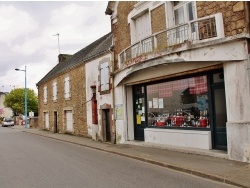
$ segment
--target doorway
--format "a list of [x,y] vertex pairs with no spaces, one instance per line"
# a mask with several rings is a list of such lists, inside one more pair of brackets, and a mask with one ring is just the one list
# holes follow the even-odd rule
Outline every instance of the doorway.
[[108,109],[104,109],[102,110],[102,114],[103,120],[102,118],[103,123],[104,135],[104,141],[109,142],[111,142],[111,133],[110,118],[110,110]]
[[211,87],[213,112],[212,113],[212,117],[213,129],[212,127],[213,135],[213,148],[216,149],[227,150],[227,135],[226,124],[227,120],[226,103],[224,80],[223,72],[219,72],[221,73],[217,73],[213,74],[213,83]]
[[145,86],[135,86],[134,85],[133,90],[134,95],[133,93],[134,113],[134,136],[135,140],[139,140],[144,141],[144,129],[146,128],[145,115],[145,91]]
[[57,111],[54,111],[54,133],[58,133],[58,129],[57,116]]

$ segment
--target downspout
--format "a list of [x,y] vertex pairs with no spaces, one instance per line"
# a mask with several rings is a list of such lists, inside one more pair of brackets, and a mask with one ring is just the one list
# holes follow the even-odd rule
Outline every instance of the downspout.
[[[244,2],[245,12],[246,18],[245,16],[246,20],[245,20],[246,22],[246,31],[250,36],[250,2],[246,1],[247,2]],[[250,40],[248,37],[247,40],[247,45],[246,43],[247,47],[247,69],[248,73],[249,85],[249,89],[250,87]]]
[[112,98],[113,114],[113,118],[114,134],[114,139],[113,144],[116,144],[116,128],[115,113],[115,97],[114,92],[115,94],[114,81],[114,76],[115,78],[114,69],[114,45],[112,44],[109,49],[109,51],[111,54],[112,71],[112,74],[109,76],[111,76],[112,86]]

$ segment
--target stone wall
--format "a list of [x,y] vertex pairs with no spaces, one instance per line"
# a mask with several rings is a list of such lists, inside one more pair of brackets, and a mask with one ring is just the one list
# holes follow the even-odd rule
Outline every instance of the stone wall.
[[198,18],[204,17],[207,16],[218,13],[222,13],[223,14],[224,26],[225,35],[226,37],[231,36],[242,33],[243,32],[247,32],[247,27],[246,23],[247,23],[245,3],[241,1],[236,1],[238,2],[232,1],[198,1],[196,2],[197,8],[197,14]]
[[[57,125],[59,133],[66,133],[64,108],[72,109],[73,118],[73,122],[74,132],[71,134],[77,135],[88,136],[86,116],[86,105],[83,104],[86,102],[85,81],[85,65],[78,67],[63,74],[54,79],[49,81],[44,84],[40,85],[38,90],[39,102],[39,129],[45,129],[44,118],[44,112],[49,112],[49,130],[54,132],[54,113],[56,110],[58,115],[57,120]],[[64,99],[64,79],[66,76],[70,76],[70,89],[71,95],[70,99]],[[53,100],[53,82],[55,79],[57,82],[57,100],[55,103]],[[47,85],[48,101],[45,105],[43,101],[44,95],[43,89]]]
[[[114,38],[114,47],[115,45],[114,53],[117,54],[118,54],[123,50],[131,45],[130,30],[130,28],[128,24],[128,19],[127,17],[129,13],[133,10],[134,6],[137,2],[124,1],[120,1],[117,8],[117,21],[116,23],[112,25],[112,30]],[[118,57],[116,54],[114,59],[115,63],[115,70],[119,69],[118,68]]]
[[38,128],[39,126],[38,121],[38,117],[33,117],[29,118],[29,127],[32,128]]
[[164,4],[151,11],[151,23],[152,33],[156,33],[158,32],[166,29],[166,15],[165,6]]

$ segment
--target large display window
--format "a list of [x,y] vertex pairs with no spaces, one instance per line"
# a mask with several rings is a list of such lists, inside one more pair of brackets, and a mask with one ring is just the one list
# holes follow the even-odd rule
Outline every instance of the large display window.
[[209,116],[208,93],[208,85],[207,80],[208,80],[206,75],[201,75],[203,76],[198,76],[187,78],[171,81],[149,85],[146,86],[147,100],[147,121],[148,127],[175,127],[198,128],[210,128]]

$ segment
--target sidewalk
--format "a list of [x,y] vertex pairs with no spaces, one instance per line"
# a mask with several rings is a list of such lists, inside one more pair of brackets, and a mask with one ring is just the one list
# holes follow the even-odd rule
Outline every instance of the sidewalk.
[[13,126],[13,129],[54,139],[67,142],[84,146],[102,151],[110,152],[111,153],[132,158],[157,165],[165,167],[190,174],[214,180],[241,187],[246,187],[250,188],[250,164],[229,160],[223,158],[213,157],[205,155],[174,151],[169,149],[150,146],[136,142],[127,142],[130,144],[124,144],[116,145],[95,141],[89,138],[82,137],[63,134],[53,133],[48,131],[44,131],[36,129],[26,129],[22,126]]

